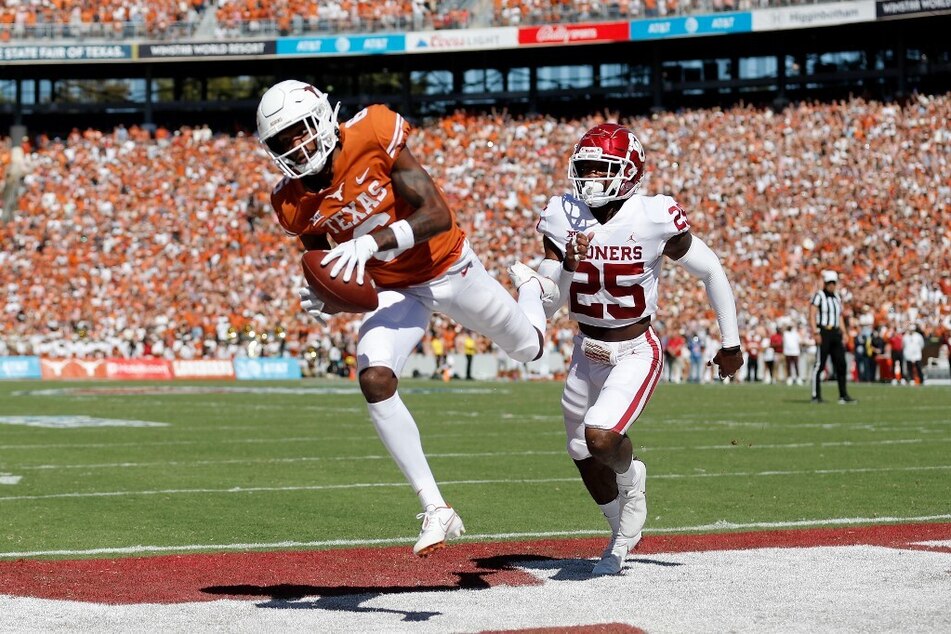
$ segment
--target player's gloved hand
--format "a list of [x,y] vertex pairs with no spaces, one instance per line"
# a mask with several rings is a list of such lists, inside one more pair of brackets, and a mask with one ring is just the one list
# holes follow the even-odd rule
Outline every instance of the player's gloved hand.
[[575,234],[566,244],[566,248],[564,260],[564,268],[570,271],[576,271],[581,261],[587,258],[587,252],[594,234],[591,232],[587,234],[581,233]]
[[379,246],[372,235],[365,235],[342,243],[331,249],[321,261],[321,266],[328,265],[331,261],[338,260],[329,273],[334,279],[343,270],[343,282],[349,282],[355,269],[357,284],[364,284],[364,272],[366,263],[373,255],[379,251]]
[[325,302],[316,296],[310,287],[306,286],[298,289],[298,293],[300,296],[300,302],[302,309],[310,315],[323,326],[327,325],[332,313],[324,312]]
[[742,350],[739,345],[732,348],[721,348],[712,359],[707,362],[707,366],[717,365],[720,379],[728,379],[733,377],[743,364]]

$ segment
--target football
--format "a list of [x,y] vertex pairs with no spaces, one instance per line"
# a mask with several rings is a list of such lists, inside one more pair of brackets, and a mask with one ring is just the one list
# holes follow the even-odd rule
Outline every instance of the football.
[[323,267],[320,263],[328,252],[324,250],[312,250],[304,253],[302,257],[302,266],[306,282],[326,304],[328,309],[344,312],[360,313],[375,310],[378,306],[378,298],[376,289],[369,271],[364,271],[364,281],[362,285],[357,283],[355,273],[348,282],[344,282],[342,272],[335,278],[330,277],[330,272],[336,260]]

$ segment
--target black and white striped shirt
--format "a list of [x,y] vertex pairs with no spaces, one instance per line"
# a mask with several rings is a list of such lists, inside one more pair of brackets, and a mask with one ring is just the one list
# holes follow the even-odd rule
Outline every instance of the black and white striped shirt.
[[823,290],[816,292],[811,304],[817,307],[817,322],[816,326],[822,328],[839,328],[840,318],[842,310],[841,300],[837,294],[828,294]]

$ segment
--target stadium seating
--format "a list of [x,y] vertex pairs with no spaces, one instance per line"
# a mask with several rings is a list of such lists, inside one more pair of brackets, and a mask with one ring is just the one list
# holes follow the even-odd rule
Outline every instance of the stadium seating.
[[[99,0],[93,3],[74,0],[54,0],[49,2],[8,2],[0,8],[0,41],[84,39],[181,39],[195,36],[225,38],[287,36],[324,33],[397,31],[495,26],[510,26],[553,23],[633,19],[763,8],[814,3],[818,0],[495,0],[488,4],[467,0],[220,0],[214,4],[201,0]],[[485,6],[492,7],[492,14],[483,16],[478,13]]]
[[135,38],[166,39],[187,37],[194,34],[206,4],[205,0],[99,0],[95,2],[81,2],[77,0],[53,0],[49,2],[8,2],[0,7],[0,42],[39,39],[50,41],[66,39],[130,39]]
[[[319,329],[299,310],[295,288],[300,276],[297,245],[272,220],[267,197],[277,175],[253,136],[214,135],[206,128],[149,131],[121,127],[111,131],[74,131],[63,139],[38,136],[24,142],[26,163],[19,204],[12,220],[0,226],[1,338],[11,352],[84,350],[133,354],[147,337],[163,339],[166,348],[231,330],[235,338],[282,328],[294,339],[306,339]],[[802,103],[777,112],[749,107],[681,111],[622,119],[638,133],[647,150],[649,170],[644,193],[672,193],[686,209],[693,230],[719,253],[734,284],[743,329],[770,329],[782,319],[801,323],[821,269],[839,270],[849,316],[873,314],[875,323],[892,326],[918,322],[928,334],[951,331],[951,226],[939,219],[951,216],[951,165],[947,160],[951,95],[918,96],[901,105],[851,100],[832,104]],[[422,125],[409,142],[445,190],[480,258],[501,280],[510,262],[540,257],[540,242],[534,231],[536,214],[551,194],[565,191],[567,154],[585,129],[615,114],[600,113],[573,120],[460,112]],[[666,266],[658,318],[669,329],[705,330],[714,324],[703,289],[676,266]],[[339,317],[334,329],[352,335],[356,326],[351,317]],[[0,166],[9,167],[10,139],[0,154]]]

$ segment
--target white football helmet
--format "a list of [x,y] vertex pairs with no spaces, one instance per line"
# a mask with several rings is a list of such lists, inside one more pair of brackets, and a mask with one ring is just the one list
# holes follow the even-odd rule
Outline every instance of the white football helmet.
[[[295,179],[321,172],[335,148],[338,138],[338,125],[337,116],[340,104],[332,109],[327,95],[311,85],[297,80],[285,80],[268,89],[262,97],[257,110],[257,127],[258,137],[275,163],[287,177]],[[302,122],[301,134],[291,147],[283,147],[277,138],[280,133]]]

